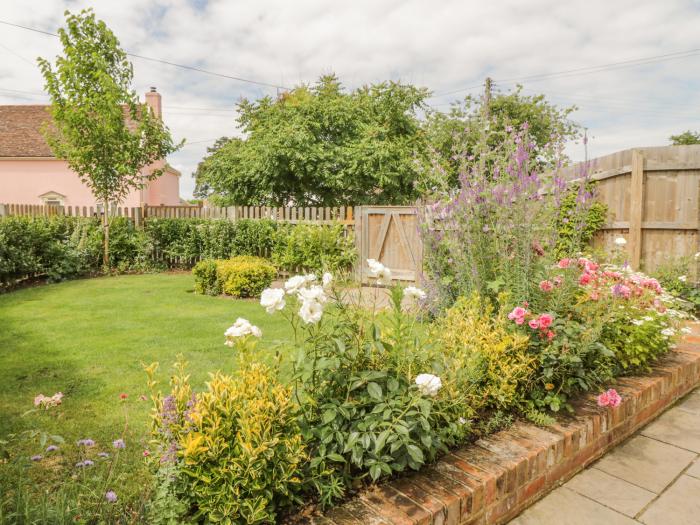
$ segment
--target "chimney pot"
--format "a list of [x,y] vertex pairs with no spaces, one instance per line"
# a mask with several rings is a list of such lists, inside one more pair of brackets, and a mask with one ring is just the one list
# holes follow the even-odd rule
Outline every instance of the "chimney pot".
[[150,88],[150,92],[151,92],[155,93],[156,91],[156,87],[152,86]]

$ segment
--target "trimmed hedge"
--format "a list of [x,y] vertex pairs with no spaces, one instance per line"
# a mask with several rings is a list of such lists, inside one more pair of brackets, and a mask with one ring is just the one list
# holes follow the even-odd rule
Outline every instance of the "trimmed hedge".
[[[171,268],[190,268],[201,259],[226,259],[239,256],[253,256],[271,259],[281,271],[340,271],[349,269],[355,260],[355,251],[352,236],[345,236],[341,226],[290,225],[268,220],[241,220],[237,221],[194,219],[148,219],[143,229],[136,228],[129,219],[117,217],[112,219],[110,230],[110,258],[113,270],[120,272],[156,271]],[[58,217],[8,217],[0,219],[0,287],[6,287],[24,279],[35,277],[55,281],[100,272],[103,234],[98,218]]]

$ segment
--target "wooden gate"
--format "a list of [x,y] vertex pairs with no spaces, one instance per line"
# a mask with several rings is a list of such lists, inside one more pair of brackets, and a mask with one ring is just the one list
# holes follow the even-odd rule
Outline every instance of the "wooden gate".
[[359,223],[357,228],[358,248],[360,260],[357,266],[358,276],[361,282],[369,282],[370,279],[366,259],[375,259],[391,269],[393,278],[403,281],[416,281],[422,266],[422,257],[423,253],[416,208],[412,206],[360,206],[356,217]]

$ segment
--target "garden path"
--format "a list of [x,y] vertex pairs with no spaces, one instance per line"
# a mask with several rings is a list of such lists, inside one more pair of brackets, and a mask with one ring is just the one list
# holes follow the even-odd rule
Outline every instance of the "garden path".
[[697,388],[682,400],[632,437],[511,521],[509,525],[597,525],[603,523],[610,525],[700,525],[700,388]]

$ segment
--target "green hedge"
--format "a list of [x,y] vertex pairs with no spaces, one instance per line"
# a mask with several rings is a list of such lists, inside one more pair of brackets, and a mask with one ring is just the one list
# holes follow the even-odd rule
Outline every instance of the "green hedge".
[[[353,238],[343,235],[342,226],[288,225],[269,220],[241,220],[237,221],[194,219],[149,219],[142,229],[135,227],[129,219],[117,217],[112,220],[110,228],[110,257],[112,268],[118,272],[163,270],[170,268],[191,268],[200,259],[227,259],[242,255],[262,257],[272,260],[280,270],[293,271],[345,270],[351,267],[355,257]],[[40,277],[53,281],[100,272],[103,234],[99,220],[94,218],[51,217],[47,218],[8,217],[0,219],[0,286],[7,286],[27,277]]]

